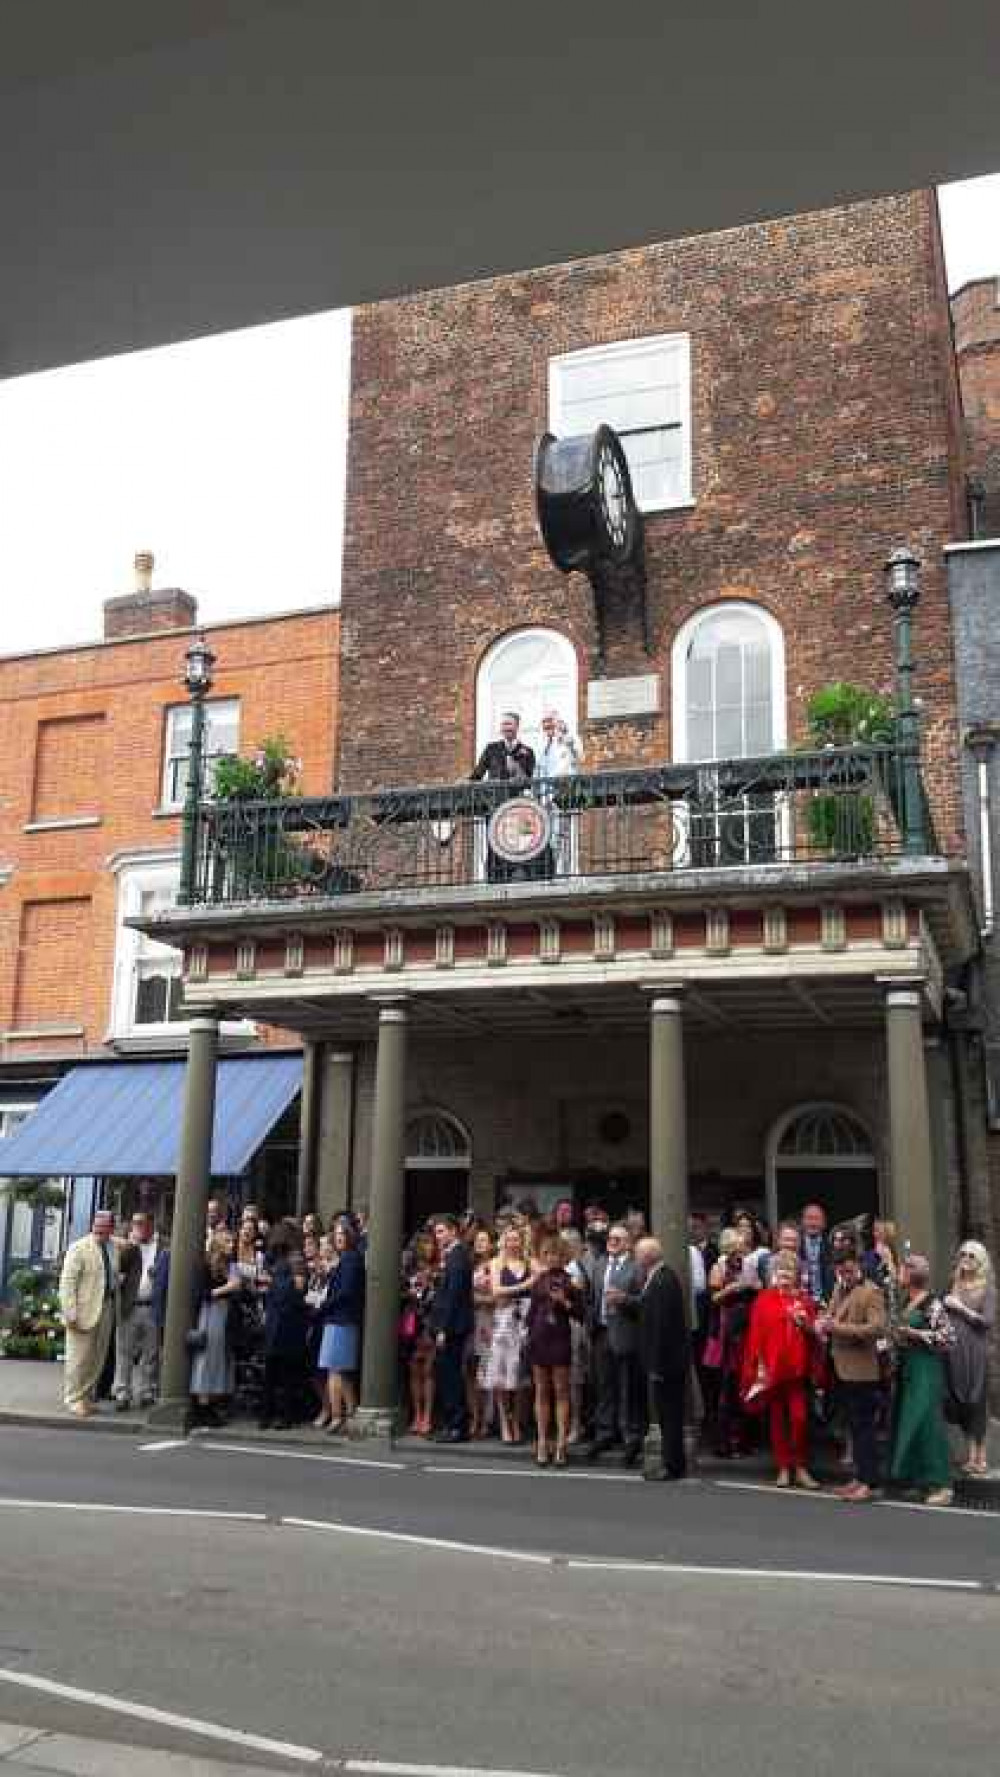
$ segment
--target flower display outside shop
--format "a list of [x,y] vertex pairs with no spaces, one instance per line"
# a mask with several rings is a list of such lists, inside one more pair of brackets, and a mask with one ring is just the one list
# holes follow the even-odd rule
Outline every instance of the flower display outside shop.
[[13,1302],[4,1312],[4,1323],[0,1328],[0,1353],[3,1357],[49,1361],[58,1361],[64,1354],[65,1332],[55,1276],[51,1272],[25,1269],[12,1273],[10,1286]]

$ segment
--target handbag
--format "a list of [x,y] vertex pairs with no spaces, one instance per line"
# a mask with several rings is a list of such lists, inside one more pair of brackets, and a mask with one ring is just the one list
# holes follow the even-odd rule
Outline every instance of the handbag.
[[404,1309],[400,1315],[398,1325],[398,1336],[401,1341],[408,1343],[416,1340],[418,1331],[418,1318],[416,1308],[411,1306]]
[[207,1331],[202,1328],[196,1327],[188,1330],[185,1340],[187,1351],[193,1355],[201,1353],[207,1349],[208,1339]]
[[723,1347],[721,1335],[716,1332],[709,1335],[705,1342],[701,1359],[702,1367],[709,1369],[721,1369],[723,1360]]

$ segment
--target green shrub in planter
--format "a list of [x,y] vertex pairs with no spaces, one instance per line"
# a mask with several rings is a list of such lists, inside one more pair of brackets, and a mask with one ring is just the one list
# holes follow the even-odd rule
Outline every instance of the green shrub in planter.
[[[893,746],[896,740],[896,713],[891,697],[845,681],[836,681],[812,694],[805,709],[809,735],[806,745],[811,750],[857,746]],[[819,793],[808,801],[809,836],[815,848],[837,856],[858,856],[870,853],[874,849],[876,818],[874,797],[847,788],[841,793]]]

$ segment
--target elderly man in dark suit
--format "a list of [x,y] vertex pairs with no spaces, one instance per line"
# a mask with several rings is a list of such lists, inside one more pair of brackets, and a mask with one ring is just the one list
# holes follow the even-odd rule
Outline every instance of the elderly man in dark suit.
[[504,782],[515,786],[529,784],[535,772],[535,755],[532,749],[518,739],[520,716],[511,711],[503,714],[500,725],[501,738],[486,745],[471,775],[475,781],[485,779],[492,782]]
[[639,1240],[634,1255],[642,1282],[637,1304],[639,1360],[646,1386],[650,1417],[658,1423],[661,1432],[662,1466],[650,1479],[679,1480],[685,1476],[684,1421],[685,1395],[690,1353],[690,1346],[682,1284],[675,1271],[666,1264],[660,1242],[652,1237]]
[[440,1216],[435,1223],[434,1234],[442,1264],[441,1276],[431,1304],[430,1323],[435,1336],[437,1394],[441,1406],[443,1423],[436,1442],[462,1443],[468,1439],[468,1413],[463,1363],[465,1345],[474,1323],[473,1288],[473,1270],[468,1248],[459,1237],[457,1219],[452,1216]]
[[606,1253],[595,1257],[592,1268],[589,1314],[596,1394],[595,1435],[586,1455],[592,1462],[619,1441],[624,1441],[623,1462],[630,1467],[641,1454],[645,1425],[642,1378],[638,1358],[638,1327],[635,1309],[642,1281],[631,1252],[628,1230],[623,1224],[614,1224],[608,1229]]

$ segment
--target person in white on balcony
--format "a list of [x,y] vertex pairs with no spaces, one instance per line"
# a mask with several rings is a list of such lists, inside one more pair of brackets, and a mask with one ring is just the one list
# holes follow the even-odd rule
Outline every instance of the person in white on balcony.
[[[541,724],[543,743],[538,756],[535,775],[538,782],[576,775],[582,767],[582,750],[578,739],[570,733],[567,723],[555,708],[543,714]],[[551,848],[556,871],[559,875],[571,873],[578,848],[576,844],[575,817],[572,812],[558,814],[553,806],[551,812],[552,826]],[[551,804],[552,794],[542,789],[542,799]]]
[[543,780],[576,774],[581,769],[583,756],[580,742],[570,731],[566,722],[555,709],[546,712],[542,717],[541,726],[543,741],[537,760],[536,776]]

